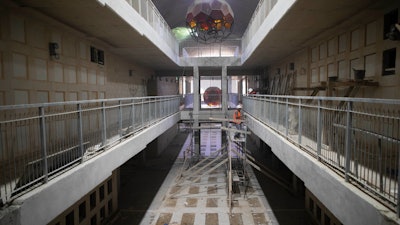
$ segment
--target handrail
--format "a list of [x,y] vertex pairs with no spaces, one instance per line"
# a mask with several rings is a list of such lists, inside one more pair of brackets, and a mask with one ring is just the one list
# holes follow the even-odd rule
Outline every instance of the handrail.
[[179,55],[179,46],[178,42],[173,33],[171,29],[156,7],[152,1],[148,0],[126,0],[131,7],[136,10],[149,24],[162,38],[167,44],[173,50],[176,55]]
[[390,99],[355,98],[333,97],[287,96],[260,95],[243,96],[243,108],[248,116],[270,127],[273,131],[289,140],[303,150],[331,168],[343,176],[346,182],[350,182],[381,202],[400,215],[400,207],[398,203],[400,196],[400,150],[400,100]]
[[242,37],[242,50],[247,49],[244,47],[248,46],[251,41],[251,39],[255,34],[258,30],[263,22],[277,2],[279,0],[260,0],[249,22],[249,24],[244,33]]
[[59,171],[64,170],[83,162],[100,154],[111,146],[122,141],[127,137],[135,134],[167,117],[179,112],[181,101],[181,96],[158,96],[154,97],[140,97],[90,100],[20,105],[0,106],[0,205],[5,204],[54,177]]

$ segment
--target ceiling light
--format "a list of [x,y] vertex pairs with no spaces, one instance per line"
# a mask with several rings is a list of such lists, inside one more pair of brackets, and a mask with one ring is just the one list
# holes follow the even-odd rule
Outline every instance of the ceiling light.
[[172,30],[172,31],[175,37],[178,41],[181,41],[187,39],[189,36],[190,38],[190,33],[187,27],[177,27],[173,29]]
[[205,43],[220,42],[227,38],[231,34],[234,21],[234,15],[232,10],[229,4],[224,0],[195,0],[191,6],[189,6],[186,17],[186,24],[190,32],[190,35],[197,41],[201,43]]

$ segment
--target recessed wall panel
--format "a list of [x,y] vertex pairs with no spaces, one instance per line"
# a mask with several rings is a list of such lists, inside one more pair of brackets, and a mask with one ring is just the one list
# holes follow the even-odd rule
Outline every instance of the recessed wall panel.
[[18,78],[27,78],[27,57],[24,55],[16,53],[13,53],[12,56],[13,62],[12,60],[13,72],[13,77]]
[[374,21],[368,24],[367,23],[366,30],[366,35],[365,39],[366,41],[366,45],[368,45],[372,44],[376,42],[377,34],[377,23],[378,22]]
[[366,72],[365,73],[365,77],[375,77],[376,75],[376,54],[373,54],[365,56],[365,68]]
[[20,42],[25,43],[25,22],[23,18],[19,16],[13,15],[11,15],[10,18],[10,36],[11,40],[17,41]]

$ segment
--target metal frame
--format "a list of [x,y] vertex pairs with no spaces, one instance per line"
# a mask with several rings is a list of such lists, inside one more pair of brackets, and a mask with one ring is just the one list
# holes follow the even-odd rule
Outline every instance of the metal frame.
[[283,136],[298,146],[302,150],[310,154],[331,168],[343,175],[346,182],[350,182],[391,208],[400,215],[400,208],[398,202],[400,195],[400,189],[399,185],[400,175],[400,100],[384,99],[328,97],[293,96],[252,95],[243,97],[244,112],[249,116],[267,125],[278,134]]
[[33,188],[45,183],[61,171],[65,170],[96,156],[116,144],[144,129],[159,122],[165,118],[179,112],[181,100],[181,96],[160,96],[156,97],[125,98],[65,102],[22,105],[0,106],[0,205],[5,204]]

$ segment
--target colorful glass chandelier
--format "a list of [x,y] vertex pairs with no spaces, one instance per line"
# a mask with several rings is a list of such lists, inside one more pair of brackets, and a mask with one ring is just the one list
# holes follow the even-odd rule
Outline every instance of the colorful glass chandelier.
[[189,6],[186,17],[186,24],[189,30],[191,36],[197,41],[201,43],[207,43],[220,42],[227,38],[231,34],[234,21],[234,15],[232,10],[229,4],[224,0],[195,0],[191,6]]

